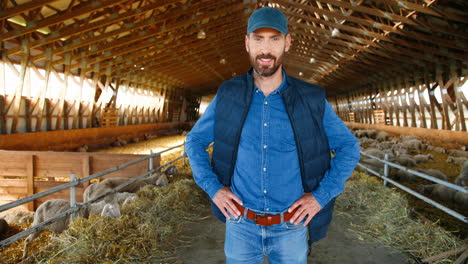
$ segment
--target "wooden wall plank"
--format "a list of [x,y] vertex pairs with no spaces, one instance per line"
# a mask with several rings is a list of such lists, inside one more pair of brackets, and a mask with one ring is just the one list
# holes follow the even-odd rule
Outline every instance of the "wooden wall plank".
[[[27,175],[26,179],[27,187],[27,191],[26,196],[29,196],[34,194],[34,155],[32,155],[28,157],[27,164]],[[33,201],[28,203],[27,204],[28,210],[33,211],[35,210],[35,202]]]

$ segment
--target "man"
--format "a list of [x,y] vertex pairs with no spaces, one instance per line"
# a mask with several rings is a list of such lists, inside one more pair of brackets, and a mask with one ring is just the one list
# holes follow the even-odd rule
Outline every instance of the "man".
[[[359,159],[359,147],[357,141],[344,124],[336,115],[326,100],[323,89],[287,75],[282,66],[283,57],[291,45],[291,37],[288,33],[287,19],[281,11],[266,7],[257,10],[249,17],[245,46],[253,66],[246,75],[238,76],[223,83],[219,88],[216,96],[187,136],[186,149],[196,183],[211,196],[213,212],[221,221],[226,221],[225,250],[227,264],[248,263],[262,263],[265,255],[271,264],[292,264],[307,263],[307,225],[309,228],[309,243],[317,241],[325,236],[332,215],[335,197],[343,191],[344,183],[351,173]],[[211,164],[205,148],[214,141]]]

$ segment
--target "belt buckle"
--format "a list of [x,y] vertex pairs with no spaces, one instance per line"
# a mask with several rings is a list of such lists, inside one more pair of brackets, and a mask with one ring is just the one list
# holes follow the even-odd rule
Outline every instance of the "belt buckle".
[[257,213],[255,213],[254,218],[255,224],[257,224],[258,217],[263,218],[265,217],[265,214]]

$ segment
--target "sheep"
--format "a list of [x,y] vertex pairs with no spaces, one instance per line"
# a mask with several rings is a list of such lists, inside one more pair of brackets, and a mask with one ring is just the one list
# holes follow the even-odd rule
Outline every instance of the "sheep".
[[[98,183],[94,183],[88,186],[83,194],[83,198],[85,202],[111,192],[115,188],[121,185],[126,183],[132,179],[130,178],[124,178],[114,177],[112,178],[108,178]],[[167,175],[173,175],[177,174],[177,168],[173,165],[169,165],[165,170],[160,173],[157,173],[152,176],[138,180],[118,191],[123,192],[135,193],[145,185],[152,184],[158,186],[162,186],[167,185],[168,181],[167,179]]]
[[421,140],[420,137],[416,136],[404,135],[400,135],[400,139],[404,141],[413,140]]
[[448,180],[448,177],[443,173],[437,170],[433,169],[417,169],[417,171],[421,172],[433,177],[446,181]]
[[377,146],[377,148],[381,150],[390,149],[392,148],[393,144],[391,141],[382,141],[384,142],[380,142]]
[[105,195],[111,192],[112,190],[112,188],[106,185],[99,182],[95,183],[93,183],[86,188],[83,194],[83,201],[86,202],[94,199],[103,195]]
[[359,142],[361,146],[366,145],[368,145],[374,143],[374,140],[373,139],[365,138],[361,138],[360,137]]
[[375,139],[377,134],[377,131],[375,130],[358,130],[356,131],[355,132],[355,136],[359,138],[366,137]]
[[78,152],[87,152],[89,148],[88,147],[86,144],[83,144],[75,150]]
[[428,145],[426,149],[428,151],[433,151],[444,154],[446,153],[446,150],[445,149],[441,147],[437,147],[430,145]]
[[4,219],[9,223],[26,224],[30,224],[32,221],[34,216],[34,212],[28,211],[5,211],[1,213],[0,214],[0,218]]
[[137,143],[141,140],[137,137],[133,137],[131,140],[132,143]]
[[429,184],[425,185],[420,185],[416,187],[416,191],[424,195],[430,195],[432,192],[436,184]]
[[464,161],[468,161],[468,159],[463,157],[457,157],[449,156],[446,161],[448,163],[452,163],[456,165],[462,165],[466,162]]
[[417,176],[414,175],[408,172],[402,170],[398,170],[395,174],[392,175],[395,179],[401,182],[412,182],[416,180]]
[[453,201],[455,194],[456,191],[448,187],[441,184],[436,184],[436,185],[433,190],[432,193],[433,196],[443,201],[448,203],[453,202]]
[[[383,159],[385,154],[384,152],[376,148],[369,148],[365,150],[364,149],[364,153],[366,153],[373,156],[377,157],[381,159]],[[368,159],[368,157],[363,155],[363,158]]]
[[[53,199],[45,202],[41,204],[35,212],[32,227],[36,226],[40,223],[50,219],[70,209],[70,202],[65,200],[59,199]],[[66,229],[70,221],[70,217],[64,217],[50,224],[43,227],[43,229],[33,233],[28,236],[25,240],[23,252],[23,258],[26,258],[28,251],[28,246],[32,241],[36,237],[44,230],[48,230],[54,233],[60,233]],[[77,216],[82,217],[88,217],[88,212],[87,208],[80,208],[76,213]]]
[[468,151],[458,150],[454,149],[451,149],[447,150],[447,153],[452,156],[457,157],[461,157],[468,158]]
[[4,235],[8,230],[9,228],[8,224],[6,220],[2,218],[0,218],[0,237]]
[[428,163],[429,159],[434,160],[434,156],[431,154],[425,155],[421,155],[422,154],[418,155],[415,155],[414,158],[417,164],[424,163]]
[[101,216],[113,218],[116,218],[121,217],[121,213],[118,205],[115,205],[106,203],[103,208],[101,212]]
[[385,141],[389,138],[389,134],[387,132],[383,131],[379,131],[379,133],[378,131],[376,137],[377,141],[381,142],[384,141]]
[[466,186],[468,182],[468,161],[465,161],[462,169],[459,175],[455,180],[455,184],[462,186]]
[[414,167],[416,166],[416,162],[413,158],[404,156],[400,156],[396,158],[396,162],[400,164],[401,165],[410,167]]
[[[381,174],[383,174],[384,164],[381,162],[377,160],[373,159],[368,159],[361,162],[362,164],[363,165]],[[367,172],[367,170],[359,166],[358,171],[363,172]]]
[[[35,212],[32,227],[36,226],[40,223],[48,220],[70,209],[71,209],[70,202],[62,199],[52,199],[41,204]],[[88,218],[89,213],[100,209],[103,216],[116,217],[120,217],[120,211],[117,205],[113,205],[106,203],[93,203],[89,205],[81,207],[75,214],[77,217]],[[70,223],[70,217],[66,216],[50,224],[45,226],[40,230],[29,235],[25,240],[23,251],[23,259],[27,257],[28,250],[28,246],[32,241],[35,238],[44,230],[48,230],[54,233],[61,233],[67,228]]]
[[[120,212],[121,211],[117,212],[119,204],[134,200],[139,196],[134,193],[122,192],[124,193],[116,193],[109,195],[102,201],[92,203],[88,208],[90,214],[113,217],[120,217]],[[111,204],[114,207],[110,207]]]
[[422,149],[422,143],[420,140],[412,139],[413,140],[408,140],[404,141],[401,143],[403,148],[404,148],[411,152],[415,152],[420,153]]
[[156,186],[166,186],[169,182],[167,177],[166,174],[163,174],[162,176],[158,178],[156,182]]
[[459,192],[461,191],[456,191],[454,196],[453,199],[455,203],[461,207],[462,207],[463,210],[468,210],[468,195],[467,193]]

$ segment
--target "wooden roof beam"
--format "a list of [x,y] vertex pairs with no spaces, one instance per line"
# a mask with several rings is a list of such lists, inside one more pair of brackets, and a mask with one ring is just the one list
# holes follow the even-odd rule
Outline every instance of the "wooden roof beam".
[[[415,32],[404,31],[395,26],[391,26],[366,19],[359,18],[350,16],[349,17],[345,17],[342,15],[331,11],[321,10],[307,4],[300,4],[284,0],[277,0],[277,2],[285,6],[289,6],[292,5],[312,12],[316,12],[327,15],[333,17],[337,17],[349,21],[373,28],[383,31],[382,34],[373,33],[379,35],[386,35],[389,33],[393,33],[414,38],[416,40],[423,40],[427,42],[431,43],[435,45],[444,46],[448,48],[454,48],[459,49],[464,51],[468,51],[468,48],[460,46],[457,42],[437,37],[438,36],[428,36]],[[324,21],[318,23],[328,23],[330,22],[325,21]],[[339,27],[343,28],[344,24]]]
[[54,15],[43,20],[37,21],[30,21],[26,27],[0,35],[0,41],[8,40],[9,39],[24,35],[28,33],[32,32],[44,27],[55,25],[71,18],[87,14],[106,7],[125,1],[126,0],[110,0],[103,2],[100,0],[83,3],[70,12],[64,12]]
[[[137,10],[132,10],[122,14],[118,14],[117,16],[111,15],[104,19],[102,19],[92,23],[86,23],[85,25],[78,27],[74,24],[68,26],[57,32],[55,32],[44,37],[31,43],[29,48],[33,48],[48,44],[49,43],[60,40],[61,38],[68,37],[81,34],[87,31],[93,30],[97,28],[103,29],[107,26],[115,24],[127,19],[140,15],[142,13],[148,12],[158,8],[166,6],[172,4],[172,2],[159,2],[155,4],[149,5]],[[7,53],[12,54],[19,52],[19,49],[13,49]],[[154,19],[149,19],[152,23],[156,22],[156,19],[152,18]]]
[[40,8],[44,5],[51,2],[58,1],[56,0],[34,0],[14,7],[2,10],[0,10],[0,21],[26,12],[35,9]]

